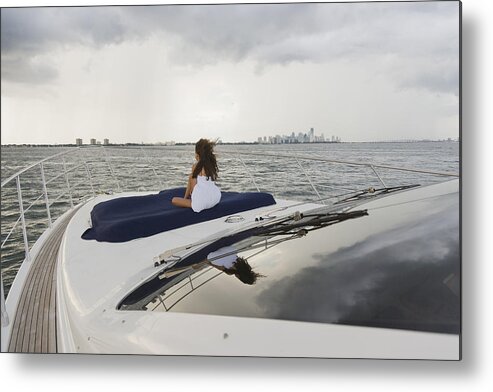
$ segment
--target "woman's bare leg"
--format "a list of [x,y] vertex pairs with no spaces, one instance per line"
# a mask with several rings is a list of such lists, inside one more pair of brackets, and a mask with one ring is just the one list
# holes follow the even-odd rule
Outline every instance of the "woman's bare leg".
[[180,207],[186,207],[190,208],[191,206],[191,199],[187,199],[178,197],[173,197],[172,202],[173,205]]

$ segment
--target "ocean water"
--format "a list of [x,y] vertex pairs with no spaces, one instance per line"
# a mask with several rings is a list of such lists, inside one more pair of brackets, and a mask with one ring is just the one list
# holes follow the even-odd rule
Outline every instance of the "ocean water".
[[[276,197],[298,200],[317,200],[321,197],[329,202],[331,197],[370,187],[382,187],[379,179],[370,167],[312,161],[300,158],[305,156],[443,172],[459,173],[459,142],[417,142],[413,143],[348,143],[280,145],[219,145],[216,149],[220,171],[218,183],[223,190],[270,192]],[[1,175],[2,183],[19,171],[44,159],[60,153],[67,153],[43,162],[43,173],[40,165],[36,165],[19,176],[29,247],[33,246],[38,237],[45,231],[49,223],[42,177],[44,173],[51,221],[55,220],[69,208],[97,194],[125,191],[156,191],[168,188],[185,186],[194,158],[193,146],[74,148],[50,147],[9,147],[1,146]],[[16,273],[25,256],[16,178],[1,187],[1,267],[5,293],[9,290]],[[377,168],[377,172],[387,186],[411,184],[430,184],[448,179],[440,176]],[[297,155],[298,159],[280,157],[284,155]]]

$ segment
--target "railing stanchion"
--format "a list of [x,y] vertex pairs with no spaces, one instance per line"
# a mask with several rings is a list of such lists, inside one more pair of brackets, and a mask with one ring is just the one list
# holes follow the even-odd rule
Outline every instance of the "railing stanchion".
[[158,175],[152,163],[152,162],[146,153],[144,148],[142,147],[140,147],[140,148],[142,152],[153,172],[160,184],[163,190],[165,188],[163,183],[161,179]]
[[5,327],[9,325],[9,317],[6,308],[4,293],[3,280],[3,275],[1,278],[1,297],[0,301],[1,301],[0,307],[1,311],[1,327]]
[[253,175],[250,170],[246,165],[245,163],[241,157],[240,152],[239,154],[238,152],[237,157],[241,162],[247,171],[251,178],[258,192],[260,192],[260,190],[257,184]]
[[107,163],[109,167],[111,174],[117,185],[118,191],[118,192],[122,192],[121,191],[120,185],[115,173],[111,164],[108,155],[107,157],[106,149],[103,147],[102,146],[104,156]]
[[89,165],[88,154],[86,153],[83,154],[85,155],[81,158],[83,159],[86,171],[93,196],[94,198],[96,195],[92,179],[92,176]]
[[71,208],[74,208],[73,200],[72,198],[72,194],[69,182],[68,175],[66,168],[66,164],[64,156],[63,158],[63,166],[66,182],[67,188],[69,195],[70,202]]
[[17,187],[18,199],[20,211],[22,226],[23,235],[25,250],[25,258],[28,263],[31,259],[30,255],[28,239],[27,235],[26,224],[25,220],[23,204],[20,180],[19,176],[17,176],[16,179]]
[[94,198],[96,195],[93,185],[92,180],[92,176],[91,176],[89,168],[87,162],[84,162],[85,167],[91,189]]
[[385,183],[381,177],[379,175],[374,166],[370,164],[370,167],[378,178],[379,180],[386,189],[387,187]]
[[307,173],[303,167],[300,163],[298,159],[299,158],[295,156],[296,161],[298,165],[301,169],[309,182],[311,186],[317,195],[320,201],[322,201],[323,204],[325,204],[321,196],[312,182],[310,178]]
[[43,190],[46,206],[48,221],[49,226],[51,229],[52,225],[52,222],[50,210],[50,206],[48,196],[46,185],[45,175],[44,170],[44,166],[42,162],[41,162],[40,166],[41,170],[41,174],[42,180]]

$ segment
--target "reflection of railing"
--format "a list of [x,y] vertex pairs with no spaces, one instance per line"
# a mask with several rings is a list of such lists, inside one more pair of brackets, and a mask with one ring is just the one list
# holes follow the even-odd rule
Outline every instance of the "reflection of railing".
[[[208,254],[207,259],[208,264],[230,256],[238,257],[241,252],[241,257],[247,260],[285,242],[304,237],[310,232],[351,219],[356,219],[368,215],[367,210],[356,210],[350,212],[334,213],[320,212],[305,215],[298,213],[284,219],[284,222],[279,222],[260,227],[254,230],[248,229],[236,234],[236,242],[234,239],[235,235],[229,235],[229,244]],[[163,287],[157,289],[154,293],[143,298],[125,309],[143,309],[154,311],[161,305],[165,311],[171,310],[175,305],[197,289],[221,274],[222,270],[204,281],[200,281],[200,277],[214,267],[206,268],[205,272],[198,273],[195,268],[205,262],[186,265],[186,259],[193,256],[189,253],[184,260],[185,267],[171,268],[166,266],[159,279],[171,278],[178,275],[178,277],[166,282]],[[172,266],[179,262],[181,258],[175,258],[175,262],[170,264]],[[215,240],[224,240],[226,236],[220,236]],[[247,231],[249,236],[243,239]],[[193,284],[199,279],[199,284]],[[176,282],[177,278],[182,280]]]
[[[192,270],[186,274],[182,281],[182,284],[172,286],[170,290],[166,290],[155,296],[153,300],[146,305],[146,310],[155,311],[159,306],[163,307],[165,311],[171,310],[174,306],[200,287],[214,279],[224,272],[219,271],[199,284],[194,285],[194,281],[199,280],[202,276],[211,271],[216,270],[212,267],[206,267],[204,271],[197,274],[192,278],[190,274],[196,272]],[[170,301],[174,296],[178,297],[172,301]],[[156,301],[157,303],[153,308],[152,306]],[[178,294],[181,290],[182,294]],[[167,300],[169,303],[165,304]]]

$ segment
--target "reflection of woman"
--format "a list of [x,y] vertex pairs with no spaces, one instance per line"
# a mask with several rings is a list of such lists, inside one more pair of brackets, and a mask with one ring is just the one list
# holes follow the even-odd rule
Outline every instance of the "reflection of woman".
[[207,256],[207,260],[193,266],[193,268],[199,268],[206,264],[213,266],[215,268],[220,270],[229,275],[234,275],[241,281],[246,284],[252,285],[256,282],[258,277],[262,277],[263,275],[256,273],[248,263],[246,259],[237,256],[235,247],[227,246],[211,253]]

